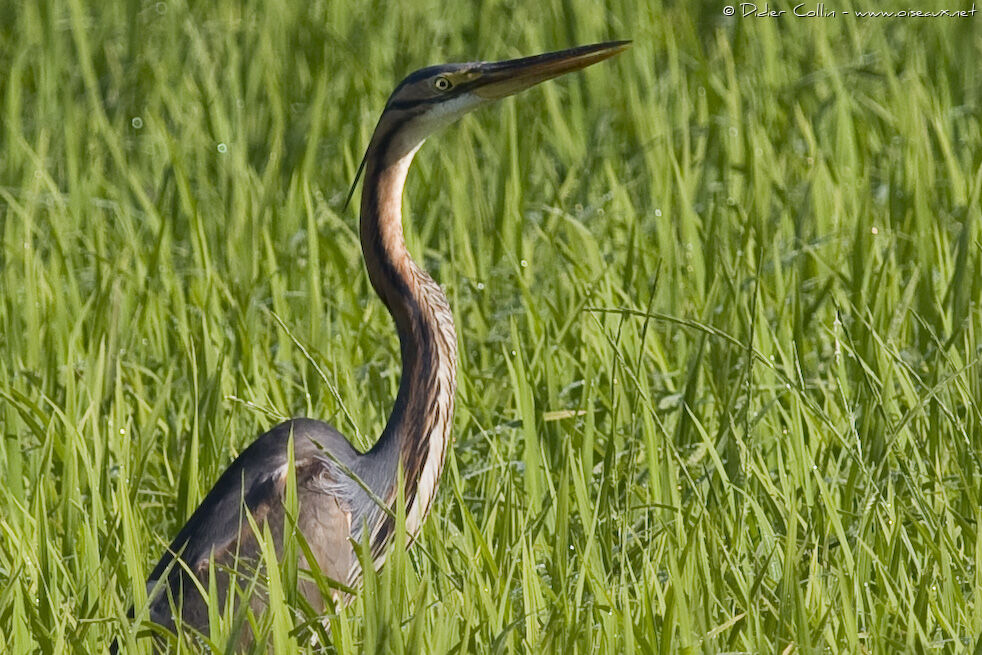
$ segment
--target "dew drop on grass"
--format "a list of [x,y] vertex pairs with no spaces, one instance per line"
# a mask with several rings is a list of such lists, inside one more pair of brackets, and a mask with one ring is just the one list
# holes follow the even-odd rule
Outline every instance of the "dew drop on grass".
[[521,267],[525,268],[528,267],[528,261],[523,259],[520,263]]
[[143,127],[143,121],[141,117],[137,116],[132,118],[131,123],[133,128],[138,130]]
[[881,184],[876,187],[873,194],[875,202],[880,205],[885,204],[889,196],[889,188],[887,184]]
[[657,217],[661,217],[662,215],[662,211],[659,209],[655,209],[655,216]]
[[156,11],[159,15],[163,15],[166,11],[167,7],[165,2],[157,2],[155,6]]
[[218,143],[217,148],[218,152],[223,154],[227,152],[227,145],[224,143]]
[[873,235],[877,235],[878,233],[878,228],[874,226],[872,227],[871,228],[871,232]]

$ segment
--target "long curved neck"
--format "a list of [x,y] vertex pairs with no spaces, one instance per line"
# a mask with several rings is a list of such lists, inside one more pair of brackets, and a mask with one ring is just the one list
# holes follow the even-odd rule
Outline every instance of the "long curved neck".
[[[392,154],[391,139],[373,143],[367,155],[361,210],[360,234],[364,256],[371,283],[394,319],[400,341],[403,370],[397,397],[383,433],[367,456],[377,477],[377,492],[392,505],[397,497],[396,482],[400,463],[403,471],[407,531],[411,540],[417,534],[435,494],[451,432],[456,376],[456,335],[451,311],[442,289],[412,260],[405,245],[401,217],[401,197],[408,170],[418,145],[404,154]],[[391,531],[390,521],[376,527],[372,542],[382,549]]]

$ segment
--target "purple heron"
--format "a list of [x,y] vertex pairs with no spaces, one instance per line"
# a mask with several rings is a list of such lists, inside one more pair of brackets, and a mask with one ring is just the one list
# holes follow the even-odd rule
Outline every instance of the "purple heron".
[[[447,298],[439,285],[410,257],[402,234],[401,195],[413,156],[430,134],[475,109],[568,72],[579,70],[624,51],[630,42],[622,41],[589,45],[541,55],[493,63],[448,64],[424,68],[409,75],[395,89],[384,108],[358,172],[364,172],[360,225],[361,244],[370,282],[394,320],[401,346],[402,372],[399,389],[384,430],[372,448],[362,454],[330,424],[308,419],[289,420],[257,438],[224,472],[161,557],[148,580],[149,614],[153,622],[173,630],[177,613],[183,624],[205,632],[209,624],[208,591],[210,583],[216,585],[219,601],[224,601],[239,563],[261,561],[258,526],[268,525],[282,556],[283,525],[295,525],[310,549],[298,555],[299,568],[317,567],[324,577],[350,589],[362,576],[354,544],[368,543],[375,568],[381,567],[395,529],[394,508],[400,494],[405,506],[405,527],[409,543],[416,537],[434,499],[451,433],[456,377],[456,332]],[[288,519],[285,501],[289,476],[289,444],[292,443],[297,514]],[[299,590],[315,610],[323,611],[327,605],[318,585],[301,579]],[[248,595],[249,603],[259,609],[266,603],[262,591]],[[334,592],[331,602],[345,602],[347,594]]]

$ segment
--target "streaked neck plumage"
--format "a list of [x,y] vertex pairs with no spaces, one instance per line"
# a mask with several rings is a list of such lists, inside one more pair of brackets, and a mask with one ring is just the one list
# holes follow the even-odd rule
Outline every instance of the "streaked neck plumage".
[[[404,146],[404,139],[387,138],[377,132],[366,156],[360,227],[362,247],[371,283],[394,319],[400,341],[403,370],[397,397],[384,431],[376,444],[367,455],[383,474],[385,482],[377,492],[392,508],[397,497],[396,480],[400,463],[403,471],[407,531],[410,541],[416,536],[429,509],[440,477],[451,432],[456,380],[456,336],[452,314],[444,292],[435,281],[412,260],[405,245],[401,216],[401,198],[408,170],[419,144]],[[392,532],[392,520],[369,521],[373,550],[383,551]]]

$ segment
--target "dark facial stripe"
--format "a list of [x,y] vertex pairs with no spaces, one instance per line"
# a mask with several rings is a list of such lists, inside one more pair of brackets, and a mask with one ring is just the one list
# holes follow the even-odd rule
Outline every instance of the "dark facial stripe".
[[391,110],[410,110],[419,107],[427,107],[438,103],[447,100],[449,96],[441,95],[436,97],[410,100],[394,101],[389,103],[386,108],[386,111]]
[[481,85],[484,80],[478,79],[465,82],[456,85],[451,89],[436,96],[426,98],[396,101],[390,100],[386,107],[386,110],[392,109],[399,110],[407,110],[418,107],[422,110],[428,107],[462,95]]

